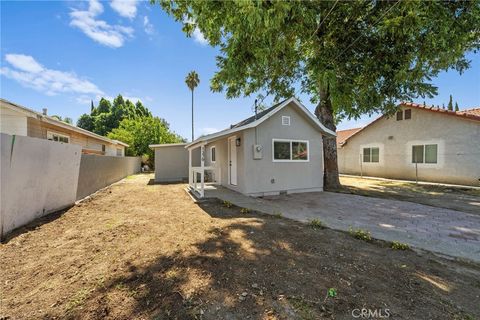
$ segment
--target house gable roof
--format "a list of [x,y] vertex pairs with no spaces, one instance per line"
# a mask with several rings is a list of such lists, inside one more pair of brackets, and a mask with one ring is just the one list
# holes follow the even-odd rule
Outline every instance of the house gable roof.
[[351,136],[362,129],[363,128],[352,128],[354,129],[341,130],[337,131],[337,139],[336,144],[337,142],[337,147],[339,147]]
[[247,129],[256,127],[268,119],[291,103],[298,108],[315,127],[326,135],[336,136],[336,133],[327,128],[304,106],[299,102],[296,98],[292,97],[281,102],[259,113],[255,116],[250,117],[241,121],[227,129],[201,137],[186,145],[186,149],[198,144],[206,143],[210,140],[217,139],[224,136]]
[[123,145],[121,146],[129,147],[129,145],[121,141],[110,139],[106,137],[102,136],[81,128],[72,125],[58,120],[54,118],[35,111],[33,110],[9,101],[2,98],[0,98],[3,106],[21,113],[28,117],[39,119],[53,125],[85,135],[113,144]]
[[[434,112],[448,116],[454,116],[460,118],[477,121],[480,121],[480,108],[476,108],[463,110],[459,111],[451,111],[451,110],[434,107],[430,107],[410,102],[402,102],[398,105],[401,107],[408,108],[413,108],[426,111]],[[362,128],[356,131],[352,134],[345,138],[340,145],[337,140],[337,146],[343,146],[351,138],[356,135],[360,133],[364,130],[380,120],[386,117],[385,115],[381,115],[381,116]],[[354,128],[350,130],[355,130]]]

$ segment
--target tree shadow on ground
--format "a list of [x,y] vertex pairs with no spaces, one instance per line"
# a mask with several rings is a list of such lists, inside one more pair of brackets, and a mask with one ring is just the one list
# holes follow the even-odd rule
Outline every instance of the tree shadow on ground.
[[[228,223],[209,228],[203,239],[191,248],[183,248],[168,255],[159,255],[152,260],[142,264],[126,262],[123,269],[94,290],[80,309],[74,310],[69,314],[73,318],[99,318],[204,319],[314,319],[325,318],[350,319],[354,308],[389,309],[394,317],[415,318],[420,314],[426,318],[450,318],[463,312],[456,305],[457,299],[464,299],[475,292],[460,292],[453,303],[446,289],[454,286],[445,267],[409,251],[404,252],[390,251],[374,243],[366,243],[348,236],[344,233],[326,229],[316,229],[294,221],[251,212],[242,214],[239,207],[224,208],[219,201],[213,200],[199,203],[200,208],[213,219],[219,218]],[[418,272],[428,279],[432,275],[444,284],[444,288],[438,288],[416,276]],[[328,297],[327,290],[334,287],[337,297]]]
[[53,212],[41,217],[37,218],[33,221],[25,225],[20,227],[13,230],[7,234],[1,239],[1,244],[5,244],[17,237],[24,234],[41,227],[43,225],[54,221],[70,210],[73,206],[73,205],[58,211]]

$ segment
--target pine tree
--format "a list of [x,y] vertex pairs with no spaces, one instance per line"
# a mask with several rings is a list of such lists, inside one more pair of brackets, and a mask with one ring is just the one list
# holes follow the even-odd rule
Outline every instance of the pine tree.
[[94,104],[92,99],[91,102],[91,113],[93,113],[94,109],[95,109]]
[[453,102],[452,95],[450,94],[448,106],[448,110],[451,111],[453,111]]
[[426,108],[426,102],[424,100],[423,105],[423,107]]
[[456,112],[459,111],[459,107],[457,102],[455,102],[455,110]]

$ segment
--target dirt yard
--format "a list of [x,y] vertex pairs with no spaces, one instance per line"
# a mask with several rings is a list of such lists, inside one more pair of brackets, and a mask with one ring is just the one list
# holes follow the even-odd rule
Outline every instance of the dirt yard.
[[390,249],[387,243],[378,241],[368,242],[354,238],[351,234],[306,225],[283,218],[253,212],[247,213],[236,207],[228,208],[218,201],[193,203],[180,184],[160,185],[147,184],[153,175],[137,175],[123,180],[62,214],[53,215],[12,235],[1,247],[1,319],[308,319],[353,319],[352,314],[358,315],[362,308],[395,319],[480,319],[480,266],[464,262],[454,262],[426,253]]
[[459,187],[454,187],[438,185],[416,184],[413,182],[404,182],[392,180],[385,180],[347,176],[343,176],[339,178],[346,192],[360,195],[408,201],[438,207],[451,209],[480,215],[480,190],[471,188]]

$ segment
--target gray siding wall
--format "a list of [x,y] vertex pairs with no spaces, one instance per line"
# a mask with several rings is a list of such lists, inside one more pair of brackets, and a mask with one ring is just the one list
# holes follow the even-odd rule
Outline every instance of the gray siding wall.
[[[178,146],[164,146],[155,148],[155,181],[159,182],[184,181],[188,181],[188,150],[182,145]],[[199,154],[195,153],[195,155],[199,158]],[[198,165],[200,165],[199,159],[197,159]]]
[[[418,164],[418,180],[445,183],[472,185],[479,185],[480,171],[480,125],[479,121],[466,120],[453,116],[449,116],[429,111],[412,108],[412,119],[397,121],[395,117],[379,120],[370,127],[349,139],[345,145],[338,150],[339,173],[359,175],[363,170],[363,175],[399,179],[415,180],[415,166],[412,162],[412,145],[419,144],[438,144],[438,155],[437,164]],[[363,147],[380,147],[380,163],[360,163],[360,157]]]
[[76,199],[79,200],[95,192],[100,189],[120,180],[129,175],[140,172],[141,158],[139,157],[122,157],[97,155],[81,154],[80,169],[78,180],[78,186]]
[[[243,146],[245,153],[245,193],[255,195],[259,195],[284,191],[290,192],[301,191],[316,191],[323,190],[323,141],[321,133],[306,120],[305,115],[292,106],[287,106],[257,127],[257,143],[263,146],[263,159],[259,160],[253,160],[253,146],[255,143],[255,129],[249,129],[244,132]],[[273,162],[272,139],[288,139],[309,140],[309,162]],[[290,126],[283,126],[281,120],[283,116],[290,116]]]

